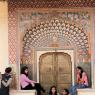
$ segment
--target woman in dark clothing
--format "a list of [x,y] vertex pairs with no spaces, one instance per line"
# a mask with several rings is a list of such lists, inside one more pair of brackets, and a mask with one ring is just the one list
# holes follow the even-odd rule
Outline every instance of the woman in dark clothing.
[[11,75],[11,71],[12,71],[11,67],[9,67],[5,69],[5,73],[3,74],[1,78],[1,82],[0,95],[9,95],[9,86],[12,80]]
[[61,93],[61,95],[69,95],[69,90],[65,88],[64,88]]
[[29,79],[28,74],[28,67],[24,66],[21,70],[20,82],[22,90],[29,90],[36,89],[37,91],[37,95],[41,95],[41,91],[45,92],[45,91],[41,85],[39,84],[41,83],[38,83],[35,81]]
[[49,95],[57,95],[57,91],[56,86],[51,86],[49,93]]

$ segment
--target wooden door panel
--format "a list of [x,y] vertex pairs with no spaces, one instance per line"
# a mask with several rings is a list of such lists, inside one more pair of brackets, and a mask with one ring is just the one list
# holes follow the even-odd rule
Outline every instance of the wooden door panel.
[[40,79],[40,82],[45,89],[49,89],[52,84],[53,86],[54,80],[54,76],[53,71],[54,73],[53,62],[53,54],[51,53],[46,53],[48,54],[43,54],[40,58],[40,64],[39,62],[40,66],[39,64],[40,77],[39,75]]
[[58,53],[57,56],[58,69],[58,73],[71,73],[71,65],[72,65],[71,61],[70,56],[66,56],[68,55],[64,53]]
[[57,75],[58,73],[57,78],[57,82],[58,90],[61,91],[63,87],[64,88],[69,88],[72,82],[71,77],[72,73],[71,72],[71,67],[72,63],[71,65],[71,60],[69,55],[65,53],[59,52],[58,54],[57,52],[57,57],[56,58],[58,66],[57,67]]
[[[54,80],[51,73],[51,75],[49,74],[50,75],[46,75],[48,74],[44,75],[41,77],[40,78],[40,82],[44,84],[46,83],[47,84],[52,84],[52,83]],[[44,77],[43,78],[43,76],[44,76]]]
[[64,82],[64,85],[62,84],[57,85],[58,92],[61,92],[64,88],[68,88],[69,90],[68,86],[69,87],[72,85],[68,83],[69,84],[65,84]]
[[60,83],[64,84],[69,83],[71,83],[71,74],[61,74],[63,75],[59,75],[58,78],[58,85]]
[[72,82],[71,77],[72,73],[71,69],[72,65],[70,57],[68,54],[61,52],[48,52],[50,53],[46,53],[42,55],[41,54],[39,66],[40,76],[40,82],[45,89],[49,90],[52,85],[58,86],[56,87],[60,90],[59,91],[63,88],[69,88]]

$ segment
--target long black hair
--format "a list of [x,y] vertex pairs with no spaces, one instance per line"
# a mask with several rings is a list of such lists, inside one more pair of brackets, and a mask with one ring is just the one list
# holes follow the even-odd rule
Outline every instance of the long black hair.
[[64,87],[63,91],[64,89],[67,94],[68,95],[69,95],[69,90],[65,88]]
[[52,88],[55,88],[55,95],[57,95],[57,91],[56,86],[51,86],[49,93],[49,95],[52,95]]
[[25,70],[29,68],[26,66],[25,66],[21,68],[21,74],[25,74],[27,76],[29,75],[25,73]]
[[80,78],[82,78],[82,74],[84,71],[82,67],[78,66],[77,65],[77,70],[78,68],[81,72],[80,73]]

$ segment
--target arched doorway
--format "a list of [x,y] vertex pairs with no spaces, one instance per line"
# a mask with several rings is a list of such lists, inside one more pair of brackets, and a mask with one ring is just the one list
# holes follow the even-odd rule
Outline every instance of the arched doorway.
[[72,83],[72,64],[70,55],[66,54],[68,53],[60,52],[49,52],[42,54],[39,59],[39,80],[43,87],[48,91],[52,85],[55,85],[59,91],[63,89],[61,88],[69,88]]
[[[43,22],[36,26],[26,31],[24,36],[23,39],[23,47],[22,51],[23,61],[24,64],[30,63],[35,63],[35,64],[33,64],[33,66],[35,69],[33,69],[35,74],[33,74],[34,76],[35,81],[36,79],[39,83],[39,76],[38,78],[39,71],[38,67],[36,68],[36,58],[35,50],[41,48],[54,48],[52,47],[56,48],[56,47],[64,49],[69,50],[73,49],[74,53],[74,58],[75,64],[72,68],[73,70],[74,66],[75,66],[79,65],[83,67],[87,70],[89,71],[86,71],[90,73],[88,74],[91,75],[90,71],[90,67],[89,64],[91,63],[85,64],[83,63],[87,62],[85,63],[89,62],[88,59],[90,59],[89,50],[88,36],[86,35],[85,31],[76,25],[60,19],[58,18],[54,18],[49,21]],[[74,83],[75,77],[72,80]],[[72,76],[74,76],[75,73],[74,72]],[[38,62],[37,61],[37,66],[38,66]],[[58,43],[53,43],[56,42]],[[37,74],[37,77],[35,77],[36,76]],[[57,38],[57,42],[56,40]],[[35,59],[34,57],[35,55]],[[31,61],[32,59],[32,62]],[[90,80],[90,77],[89,78]]]

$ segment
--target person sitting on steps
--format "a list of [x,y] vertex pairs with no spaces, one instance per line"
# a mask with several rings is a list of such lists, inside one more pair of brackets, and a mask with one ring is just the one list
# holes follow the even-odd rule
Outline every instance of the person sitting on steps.
[[44,88],[42,87],[40,83],[38,83],[35,81],[29,79],[28,74],[28,68],[29,67],[25,66],[23,68],[22,66],[20,78],[21,89],[24,90],[29,90],[36,89],[37,91],[37,95],[41,95],[41,91],[45,92]]

